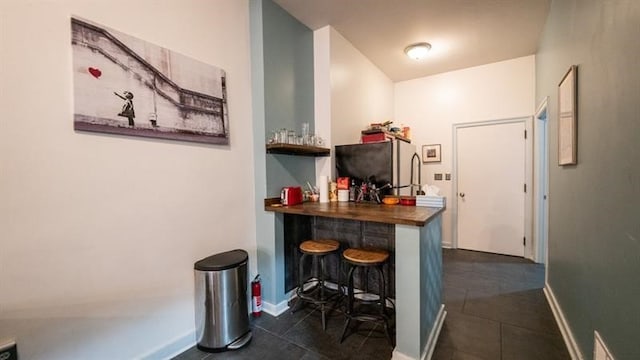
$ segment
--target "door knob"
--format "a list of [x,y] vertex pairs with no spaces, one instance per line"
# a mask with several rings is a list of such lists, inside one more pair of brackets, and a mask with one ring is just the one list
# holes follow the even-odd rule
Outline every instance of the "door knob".
[[465,193],[461,192],[460,194],[459,192],[459,196],[462,198],[466,197],[465,196]]

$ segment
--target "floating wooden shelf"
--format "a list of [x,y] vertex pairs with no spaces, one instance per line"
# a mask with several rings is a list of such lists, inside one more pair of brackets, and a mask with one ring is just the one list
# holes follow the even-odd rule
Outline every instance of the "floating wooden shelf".
[[286,144],[266,144],[266,152],[273,154],[282,154],[304,156],[330,156],[330,149],[328,148],[304,145]]

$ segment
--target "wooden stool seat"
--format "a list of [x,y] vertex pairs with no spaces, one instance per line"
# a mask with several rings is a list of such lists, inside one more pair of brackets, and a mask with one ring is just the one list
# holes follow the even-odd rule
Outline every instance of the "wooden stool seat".
[[389,258],[389,252],[385,250],[376,248],[349,248],[343,252],[343,257],[347,260],[351,262],[356,264],[369,265],[374,265],[378,264],[383,263]]
[[334,240],[326,239],[321,239],[317,240],[308,240],[303,242],[299,245],[300,251],[311,254],[318,254],[329,253],[338,250],[340,246],[339,242]]

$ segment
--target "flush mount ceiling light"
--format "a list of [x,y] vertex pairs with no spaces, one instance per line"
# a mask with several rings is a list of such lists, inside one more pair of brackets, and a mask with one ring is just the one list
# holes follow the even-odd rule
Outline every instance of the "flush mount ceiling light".
[[424,59],[431,48],[431,44],[424,42],[419,43],[415,43],[408,46],[404,49],[405,54],[412,59],[416,60],[420,60]]

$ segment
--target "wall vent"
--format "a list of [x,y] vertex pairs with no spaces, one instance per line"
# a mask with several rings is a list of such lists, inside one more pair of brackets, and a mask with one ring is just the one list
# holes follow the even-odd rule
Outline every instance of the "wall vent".
[[594,353],[593,360],[615,360],[611,354],[602,338],[598,332],[599,331],[594,331]]

